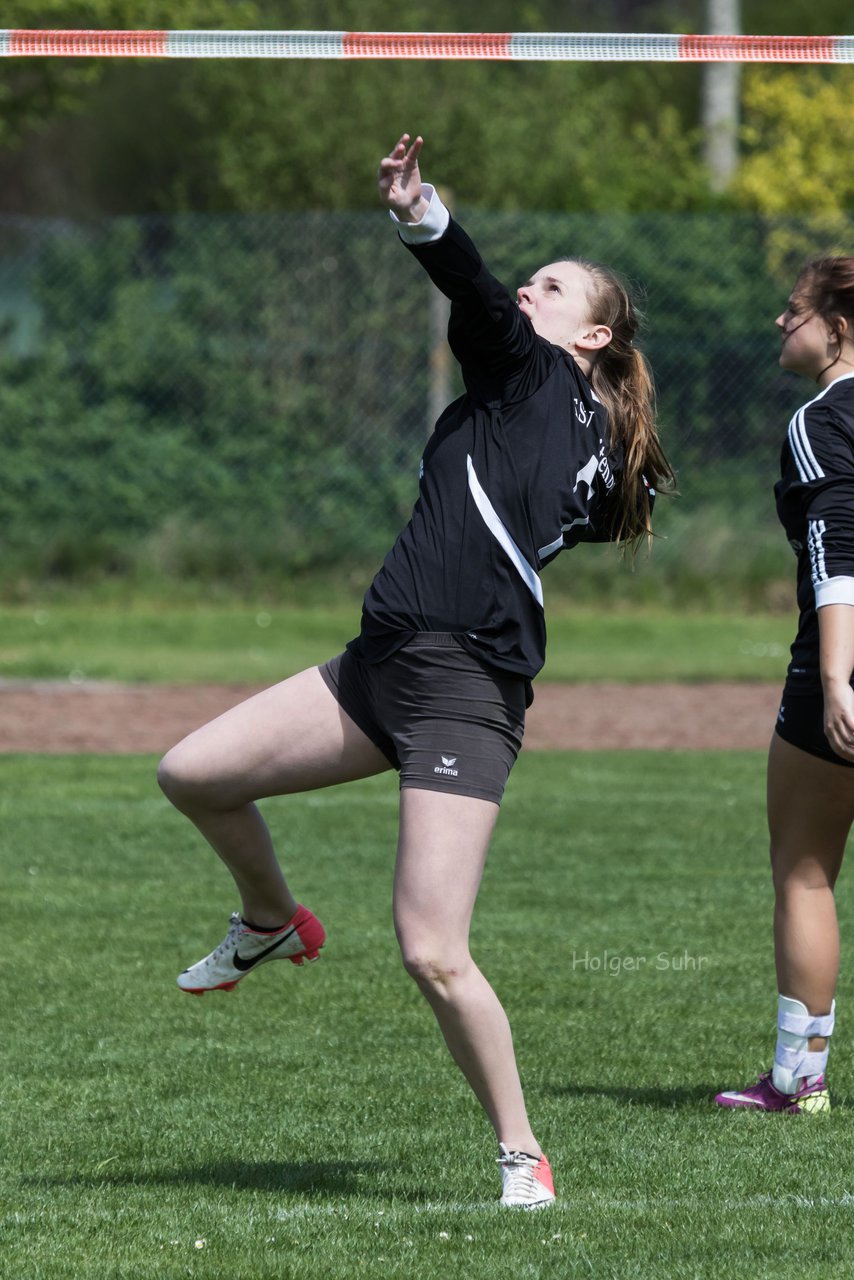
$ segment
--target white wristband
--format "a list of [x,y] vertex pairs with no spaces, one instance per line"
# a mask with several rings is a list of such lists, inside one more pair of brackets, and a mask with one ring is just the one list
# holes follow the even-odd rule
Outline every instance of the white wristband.
[[815,600],[817,609],[825,606],[840,604],[854,606],[854,577],[850,576],[839,575],[823,580],[815,585]]
[[429,201],[429,206],[422,218],[417,222],[404,222],[390,209],[389,214],[397,229],[402,240],[408,244],[424,244],[440,239],[447,228],[450,217],[449,211],[443,203],[432,185],[426,183],[422,185],[422,193]]

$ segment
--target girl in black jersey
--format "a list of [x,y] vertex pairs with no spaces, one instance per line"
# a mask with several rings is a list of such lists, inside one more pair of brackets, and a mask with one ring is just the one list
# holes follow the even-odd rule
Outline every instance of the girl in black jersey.
[[503,788],[521,743],[530,682],[543,664],[545,637],[540,569],[562,550],[584,540],[637,542],[650,532],[650,487],[673,478],[655,432],[651,377],[632,341],[637,321],[626,292],[608,270],[593,264],[567,260],[543,267],[512,296],[488,272],[475,248],[419,173],[420,140],[404,135],[380,167],[379,190],[402,240],[452,303],[449,342],[462,368],[466,392],[444,412],[423,455],[417,506],[365,597],[360,635],[342,655],[250,699],[185,739],[164,757],[159,776],[165,793],[211,843],[234,877],[243,904],[221,945],[178,977],[179,988],[195,994],[231,988],[256,966],[275,959],[315,959],[326,937],[320,921],[292,898],[255,800],[331,785],[397,768],[400,774],[400,826],[393,896],[394,921],[404,964],[427,998],[451,1052],[493,1124],[499,1144],[503,1204],[534,1207],[554,1200],[551,1171],[527,1119],[507,1017],[468,951],[469,924]]
[[836,257],[812,261],[799,276],[784,312],[776,321],[781,333],[780,365],[816,381],[818,393],[792,417],[782,454],[782,476],[775,489],[779,516],[798,558],[797,591],[800,619],[768,761],[768,812],[775,897],[774,931],[778,992],[778,1033],[774,1067],[745,1089],[717,1095],[721,1106],[793,1113],[829,1111],[830,1105],[825,1079],[829,1037],[833,1031],[840,946],[833,891],[854,817],[854,391],[854,257]]

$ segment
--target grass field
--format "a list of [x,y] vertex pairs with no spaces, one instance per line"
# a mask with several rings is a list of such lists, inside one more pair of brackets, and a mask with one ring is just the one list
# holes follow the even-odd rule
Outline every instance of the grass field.
[[[4,757],[0,863],[3,885],[0,1273],[16,1280],[342,1280],[349,1278],[639,1277],[656,1280],[850,1277],[854,1138],[847,968],[831,1080],[836,1111],[813,1121],[720,1113],[709,1101],[716,1088],[745,1082],[770,1060],[775,1005],[760,755],[523,755],[511,781],[475,919],[473,948],[510,1011],[532,1118],[554,1166],[560,1203],[540,1215],[499,1211],[492,1133],[449,1062],[427,1009],[398,963],[388,909],[397,788],[392,776],[265,805],[272,827],[291,847],[296,887],[327,923],[330,941],[317,966],[267,966],[231,993],[188,999],[173,986],[175,973],[218,941],[234,903],[224,870],[156,791],[151,758]],[[851,892],[844,882],[839,896],[843,922],[852,918]]]
[[[358,631],[358,603],[311,607],[240,606],[229,604],[187,607],[145,601],[123,606],[115,602],[99,605],[90,601],[4,606],[0,658],[0,678],[189,682],[210,681],[271,683],[335,654]],[[641,610],[604,612],[558,604],[550,609],[547,660],[543,680],[782,680],[795,627],[793,615]]]

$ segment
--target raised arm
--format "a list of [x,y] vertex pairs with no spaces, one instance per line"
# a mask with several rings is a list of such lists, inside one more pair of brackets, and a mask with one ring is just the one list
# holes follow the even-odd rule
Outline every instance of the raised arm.
[[432,186],[422,182],[419,161],[424,139],[403,134],[393,149],[380,163],[378,178],[380,201],[388,208],[403,240],[430,276],[434,283],[453,302],[448,337],[454,355],[467,372],[504,380],[515,377],[530,355],[536,342],[532,327],[502,284],[489,273],[472,241],[453,219]]

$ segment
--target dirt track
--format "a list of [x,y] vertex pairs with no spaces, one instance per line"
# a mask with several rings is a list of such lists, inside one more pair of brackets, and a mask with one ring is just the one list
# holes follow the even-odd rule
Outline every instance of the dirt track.
[[[674,684],[654,685],[592,684],[565,685],[542,683],[535,686],[536,698],[528,716],[525,749],[764,749],[768,742],[777,710],[780,686],[760,683]],[[257,690],[249,685],[181,686],[0,682],[0,752],[94,752],[115,753],[164,751],[183,736]]]

